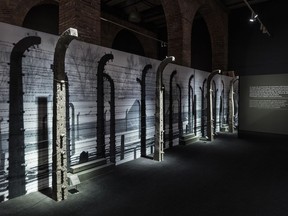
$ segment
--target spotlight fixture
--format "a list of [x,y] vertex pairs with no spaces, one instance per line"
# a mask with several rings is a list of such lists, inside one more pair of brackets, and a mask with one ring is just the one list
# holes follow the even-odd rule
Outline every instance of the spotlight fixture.
[[261,21],[257,14],[255,12],[250,5],[247,0],[243,0],[251,12],[251,18],[250,16],[249,22],[254,23],[256,21],[258,21],[260,25],[260,30],[263,34],[267,34],[268,36],[272,36],[271,35],[268,30]]
[[136,9],[131,12],[130,13],[128,19],[130,22],[136,23],[140,23],[141,21],[141,15],[139,11],[138,12],[137,8],[134,8]]
[[262,23],[260,26],[260,31],[264,34],[268,32],[266,28]]
[[255,22],[258,16],[258,14],[256,14],[253,12],[252,11],[251,16],[249,20],[251,22]]

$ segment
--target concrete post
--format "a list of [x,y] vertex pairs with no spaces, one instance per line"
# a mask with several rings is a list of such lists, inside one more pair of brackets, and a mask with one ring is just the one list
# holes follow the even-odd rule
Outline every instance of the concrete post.
[[155,143],[154,160],[159,161],[163,161],[164,151],[163,144],[164,140],[164,136],[163,111],[163,84],[162,75],[164,70],[168,63],[175,61],[175,59],[172,55],[171,57],[167,57],[162,61],[158,67],[156,77],[156,87],[155,114]]
[[[166,118],[165,114],[166,106],[166,102],[165,104],[166,98],[165,86],[166,85],[162,84],[163,94],[163,114],[162,112],[163,116],[163,149],[167,148],[166,147],[166,142],[167,138],[165,134],[166,132]],[[169,137],[168,138],[169,140]]]
[[[191,82],[194,77],[194,75],[191,75],[188,82],[188,133],[191,133],[192,131],[192,127],[193,129],[192,125],[191,112],[192,114],[191,107],[191,103],[193,106],[193,99],[191,99],[191,90],[192,92],[192,97],[194,96],[193,93],[193,89],[191,85]],[[192,100],[192,104],[191,102]]]
[[194,124],[194,133],[196,137],[197,134],[197,97],[198,96],[194,95],[193,104],[193,110]]
[[234,114],[235,116],[234,107],[234,84],[237,80],[238,82],[238,78],[233,78],[235,79],[232,79],[230,83],[229,100],[229,131],[230,133],[234,133]]
[[[66,99],[65,103],[66,113],[66,148],[67,166],[67,172],[71,171],[70,170],[71,164],[71,159],[70,161],[71,155],[70,156],[71,150],[71,138],[70,117],[70,108],[69,103],[70,99],[69,90],[69,85],[67,84],[65,89],[66,93]],[[69,83],[68,77],[66,73],[65,75],[65,82],[68,83]]]
[[213,91],[211,87],[211,83],[212,79],[216,74],[220,74],[221,72],[221,70],[215,70],[208,76],[207,83],[207,118],[207,133],[208,139],[209,141],[213,141],[214,137],[213,130],[213,117],[212,112],[213,114],[212,97],[212,91]]
[[76,29],[70,28],[68,30],[64,31],[58,40],[55,50],[54,57],[53,69],[54,73],[53,92],[53,159],[52,188],[53,198],[57,201],[59,201],[67,199],[68,192],[67,183],[67,155],[66,138],[67,134],[66,113],[66,92],[67,84],[65,80],[66,75],[65,72],[65,57],[66,51],[68,47],[72,40],[78,37],[78,33]]
[[225,105],[224,100],[224,96],[225,92],[224,94],[225,88],[224,82],[225,81],[221,80],[222,85],[222,89],[220,99],[220,107],[219,111],[220,121],[220,128],[222,128],[224,120],[224,103]]
[[213,81],[213,87],[214,95],[213,99],[214,97],[213,106],[213,121],[214,119],[213,124],[213,133],[216,134],[217,122],[217,112],[216,114],[217,107],[217,103],[218,89],[216,87],[216,83],[214,79]]

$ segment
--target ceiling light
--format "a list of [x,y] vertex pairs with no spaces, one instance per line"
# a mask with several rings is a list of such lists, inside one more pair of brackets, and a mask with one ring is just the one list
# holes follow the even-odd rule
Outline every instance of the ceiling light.
[[256,14],[253,12],[252,11],[251,16],[249,20],[251,22],[255,22],[257,17],[258,17],[258,14]]
[[140,13],[136,10],[137,11],[132,11],[129,15],[128,21],[129,20],[131,22],[136,23],[140,23],[141,21],[141,17]]
[[243,0],[251,12],[251,16],[249,20],[251,22],[253,22],[258,21],[260,25],[260,30],[263,34],[267,34],[268,36],[272,36],[271,35],[268,30],[264,25],[258,16],[259,15],[255,13],[255,12],[250,5],[247,0]]

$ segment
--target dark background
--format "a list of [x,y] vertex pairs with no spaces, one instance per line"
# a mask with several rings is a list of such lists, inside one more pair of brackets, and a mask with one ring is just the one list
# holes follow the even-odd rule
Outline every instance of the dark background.
[[251,13],[249,9],[245,7],[231,11],[229,15],[229,70],[235,70],[239,75],[276,74],[288,72],[288,15],[287,10],[288,2],[284,0],[273,0],[252,6],[255,12],[258,13],[259,17],[270,33],[271,37],[266,34],[263,34],[260,30],[260,25],[258,22],[250,23],[249,20]]

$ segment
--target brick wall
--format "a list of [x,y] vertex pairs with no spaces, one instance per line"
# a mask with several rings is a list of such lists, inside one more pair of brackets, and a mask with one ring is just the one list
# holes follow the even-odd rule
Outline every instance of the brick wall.
[[3,0],[2,2],[1,0],[0,7],[0,21],[3,22],[7,22],[11,16],[12,12],[12,11],[11,7],[8,6],[8,2]]
[[[198,10],[206,22],[211,37],[212,55],[212,69],[220,68],[224,70],[227,69],[228,59],[228,20],[226,12],[216,1],[194,0],[161,0],[165,14],[167,26],[168,46],[168,55],[172,55],[176,57],[176,63],[182,65],[191,67],[191,32],[193,25],[194,16]],[[1,2],[0,7],[0,21],[21,26],[28,11],[34,6],[40,3],[59,3],[59,31],[60,33],[70,27],[78,28],[79,34],[79,39],[87,42],[104,46],[111,47],[116,34],[122,29],[113,24],[101,21],[101,16],[107,17],[105,14],[101,15],[101,0],[43,0],[18,0],[10,1],[6,0]],[[157,42],[142,35],[134,34],[142,44],[147,57],[157,58]],[[131,23],[113,18],[110,15],[109,18],[123,25],[141,32],[156,38],[156,35]]]
[[209,32],[211,36],[212,60],[212,70],[215,69],[227,70],[228,66],[228,16],[225,12],[221,6],[213,1],[207,1],[207,3],[200,6],[199,11],[202,16],[206,22]]
[[[153,39],[152,39],[148,37],[157,38],[156,34],[152,32],[142,28],[134,24],[117,18],[108,14],[102,13],[101,16],[108,21],[102,21],[101,36],[101,45],[105,47],[112,47],[113,41],[119,31],[120,31],[124,28],[119,25],[121,25],[133,30],[136,31],[132,32],[135,36],[139,40],[143,47],[145,54],[146,57],[153,58],[157,59],[157,44],[158,42]],[[135,33],[140,31],[143,35],[137,33]]]
[[59,7],[59,31],[62,32],[66,30],[67,28],[72,27],[78,29],[79,39],[89,43],[97,44],[101,44],[101,26],[100,15],[101,11],[100,0],[61,0]]
[[198,10],[205,20],[211,37],[212,55],[212,68],[214,69],[219,68],[225,70],[227,69],[228,53],[228,22],[226,11],[215,1],[197,1],[181,0],[171,2],[170,0],[162,0],[162,4],[164,9],[166,18],[168,35],[168,55],[174,55],[178,64],[190,67],[191,65],[191,31],[195,14]]

